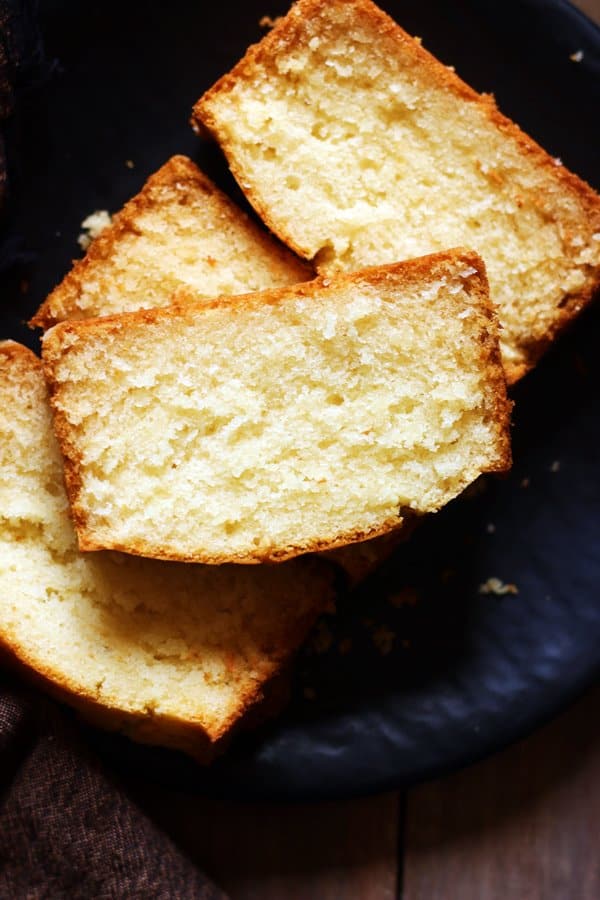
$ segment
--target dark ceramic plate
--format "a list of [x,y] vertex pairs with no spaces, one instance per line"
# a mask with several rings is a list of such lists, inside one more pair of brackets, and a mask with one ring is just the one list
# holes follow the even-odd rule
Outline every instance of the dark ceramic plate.
[[[175,753],[138,747],[125,740],[90,732],[94,744],[118,766],[172,785],[243,797],[302,798],[344,796],[398,787],[471,762],[519,738],[556,713],[598,675],[600,658],[600,512],[598,388],[600,319],[598,308],[590,310],[515,392],[514,469],[506,480],[489,481],[481,493],[453,504],[423,527],[360,591],[341,602],[339,615],[320,631],[319,652],[304,651],[296,671],[292,703],[281,718],[244,739],[207,772]],[[258,38],[260,15],[284,12],[284,2],[193,4],[176,0],[164,5],[110,0],[101,4],[40,3],[47,64],[31,70],[38,82],[20,91],[17,114],[7,131],[12,190],[10,214],[1,249],[5,267],[1,316],[4,335],[36,343],[22,323],[67,270],[82,219],[95,208],[116,210],[168,156],[178,151],[191,155],[238,200],[238,192],[216,150],[200,143],[186,124],[193,101]],[[384,2],[395,18],[478,89],[495,93],[500,107],[571,168],[598,187],[600,175],[594,125],[599,107],[600,32],[568,3],[545,0],[497,3],[426,0],[420,3]],[[518,594],[481,594],[478,587],[492,576],[517,586]],[[582,50],[581,62],[569,57]]]

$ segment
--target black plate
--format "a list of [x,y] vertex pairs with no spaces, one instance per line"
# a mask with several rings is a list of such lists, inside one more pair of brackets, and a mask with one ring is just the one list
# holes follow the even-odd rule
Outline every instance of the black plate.
[[[598,675],[600,654],[600,501],[597,400],[600,324],[598,309],[592,309],[515,392],[514,470],[506,480],[489,481],[482,493],[453,504],[423,527],[374,578],[340,604],[340,613],[320,634],[320,652],[305,652],[296,671],[293,702],[280,719],[241,740],[207,772],[175,753],[138,747],[125,740],[91,732],[94,743],[120,767],[172,785],[230,795],[295,798],[343,796],[397,787],[473,761],[523,735],[556,712]],[[241,198],[218,153],[198,140],[186,124],[193,101],[257,39],[265,0],[241,4],[121,3],[41,3],[41,16],[49,66],[38,68],[39,83],[20,93],[18,114],[8,129],[13,209],[2,248],[5,265],[2,316],[3,334],[36,345],[23,323],[68,268],[82,219],[95,208],[116,210],[171,153],[191,154],[236,200]],[[500,107],[564,162],[597,187],[600,181],[593,125],[599,105],[600,32],[577,11],[564,2],[424,2],[385,2],[384,8],[478,89],[495,92]],[[516,585],[519,594],[481,594],[477,588],[491,576]],[[271,2],[269,14],[284,12],[285,3]],[[569,59],[578,50],[584,51],[580,63]]]

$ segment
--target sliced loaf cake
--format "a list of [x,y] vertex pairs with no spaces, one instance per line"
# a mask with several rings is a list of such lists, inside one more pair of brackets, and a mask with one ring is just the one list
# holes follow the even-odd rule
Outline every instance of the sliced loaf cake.
[[474,248],[486,262],[492,298],[499,310],[503,358],[509,380],[514,382],[532,366],[560,330],[588,303],[600,283],[600,197],[498,111],[492,97],[476,93],[368,0],[300,0],[260,43],[250,48],[244,58],[196,103],[194,110],[196,126],[206,128],[221,144],[235,177],[268,226],[301,255],[314,261],[321,272],[356,269],[362,266],[391,262],[458,245]]
[[406,515],[437,511],[483,472],[505,470],[510,462],[508,427],[509,410],[497,339],[497,327],[481,259],[471,252],[457,250],[417,260],[263,293],[80,322],[65,322],[45,333],[43,353],[80,549],[110,548],[152,557],[210,563],[276,561],[310,551],[327,550],[399,529]]

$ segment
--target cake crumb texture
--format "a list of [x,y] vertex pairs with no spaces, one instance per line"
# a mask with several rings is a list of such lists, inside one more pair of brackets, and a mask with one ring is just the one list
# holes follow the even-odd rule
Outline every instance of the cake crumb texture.
[[399,529],[408,517],[438,510],[482,473],[509,467],[509,407],[498,347],[496,317],[489,300],[483,262],[472,252],[458,250],[418,260],[319,280],[276,291],[90,321],[63,323],[45,334],[43,354],[81,549],[109,548],[156,557],[209,563],[275,561],[310,551],[327,550]]

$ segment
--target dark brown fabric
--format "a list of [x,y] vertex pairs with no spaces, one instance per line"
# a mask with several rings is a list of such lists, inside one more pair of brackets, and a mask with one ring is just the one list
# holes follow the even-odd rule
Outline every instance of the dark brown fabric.
[[226,896],[207,879],[139,809],[103,770],[99,762],[79,743],[78,734],[55,705],[14,686],[0,672],[0,858],[0,898],[53,898],[89,899],[150,898],[154,900],[226,900]]

